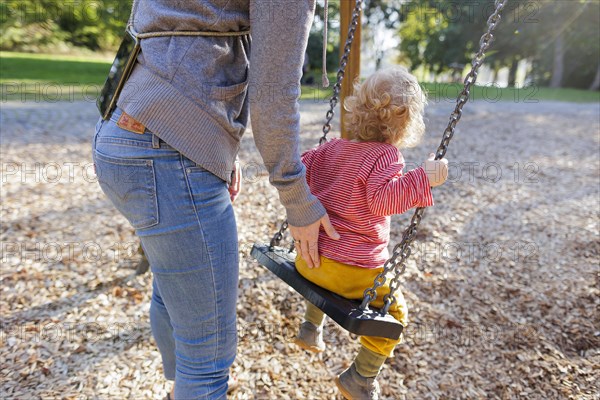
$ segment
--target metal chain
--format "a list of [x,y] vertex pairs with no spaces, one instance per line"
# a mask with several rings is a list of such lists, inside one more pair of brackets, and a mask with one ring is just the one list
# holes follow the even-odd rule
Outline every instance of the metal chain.
[[270,249],[273,249],[273,247],[278,246],[283,238],[283,236],[288,227],[288,222],[286,219],[282,224],[279,230],[273,237],[270,243]]
[[[345,70],[348,62],[355,33],[358,26],[360,14],[361,14],[363,1],[361,0],[356,0],[355,7],[353,11],[352,17],[348,32],[343,54],[340,60],[340,65],[337,74],[337,79],[335,84],[333,87],[333,94],[329,101],[330,107],[326,114],[326,121],[322,128],[323,134],[319,141],[319,146],[327,142],[327,136],[331,129],[331,122],[335,114],[335,108],[339,101],[339,95],[345,74]],[[270,243],[270,248],[272,248],[279,245],[288,226],[288,222],[286,219],[282,224],[278,232],[273,237]],[[293,251],[294,246],[292,245],[289,252]]]
[[[384,305],[381,311],[385,315],[396,301],[394,294],[398,289],[400,284],[399,280],[406,268],[406,263],[412,251],[411,245],[416,236],[418,227],[423,217],[425,208],[416,208],[408,228],[404,231],[401,242],[394,247],[392,256],[385,262],[383,270],[375,279],[372,287],[365,290],[361,309],[366,310],[368,306],[377,296],[376,289],[384,285],[388,273],[393,272],[394,276],[390,281],[390,291],[383,298]],[[482,64],[486,53],[494,38],[493,33],[501,19],[501,13],[508,0],[495,0],[495,10],[487,20],[487,30],[482,36],[479,43],[480,47],[471,64],[471,69],[464,81],[464,87],[457,99],[455,109],[451,114],[441,142],[436,151],[435,159],[438,160],[443,158],[447,151],[449,144],[455,133],[455,128],[462,116],[462,108],[469,100],[471,87],[476,83],[478,71]]]

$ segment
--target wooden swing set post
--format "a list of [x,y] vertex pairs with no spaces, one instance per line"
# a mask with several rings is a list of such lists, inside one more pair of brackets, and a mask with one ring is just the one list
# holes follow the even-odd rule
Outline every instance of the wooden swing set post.
[[[361,15],[354,37],[349,58],[345,72],[340,94],[340,108],[341,136],[345,139],[350,139],[344,125],[345,111],[343,105],[344,99],[348,96],[352,94],[353,86],[354,81],[359,78],[360,74],[361,29]],[[343,53],[343,50],[347,39],[347,35],[355,5],[355,0],[340,0],[340,57]]]

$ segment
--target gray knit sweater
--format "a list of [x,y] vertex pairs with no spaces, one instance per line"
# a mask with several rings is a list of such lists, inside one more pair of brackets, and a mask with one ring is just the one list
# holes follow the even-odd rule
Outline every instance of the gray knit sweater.
[[270,181],[276,187],[290,223],[297,226],[304,226],[318,220],[326,211],[316,197],[311,194],[305,179],[305,170],[299,156],[299,104],[301,69],[315,6],[315,0],[139,0],[134,15],[134,27],[140,33],[171,30],[194,31],[239,31],[251,29],[251,36],[221,37],[169,37],[144,39],[138,62],[119,99],[118,106],[140,121],[163,140],[200,165],[225,180],[229,180],[240,142],[250,115],[256,145],[270,174]]

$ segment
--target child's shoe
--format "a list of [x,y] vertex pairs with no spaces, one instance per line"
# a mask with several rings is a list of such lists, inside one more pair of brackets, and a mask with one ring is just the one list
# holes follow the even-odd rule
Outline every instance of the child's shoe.
[[363,377],[358,373],[354,364],[354,362],[348,369],[343,372],[336,378],[335,382],[338,388],[344,397],[349,400],[379,400],[380,389],[379,385],[375,377],[369,378]]
[[297,345],[304,349],[317,353],[323,352],[325,349],[325,344],[323,340],[323,327],[318,327],[308,321],[304,321],[301,325],[299,332],[294,341]]

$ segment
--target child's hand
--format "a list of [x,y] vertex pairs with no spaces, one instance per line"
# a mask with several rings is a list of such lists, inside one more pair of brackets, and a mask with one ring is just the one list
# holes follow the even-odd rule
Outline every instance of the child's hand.
[[436,187],[442,184],[447,180],[448,176],[448,160],[444,158],[440,160],[435,160],[435,155],[431,153],[428,160],[424,161],[424,169],[426,173],[430,183],[430,187]]

